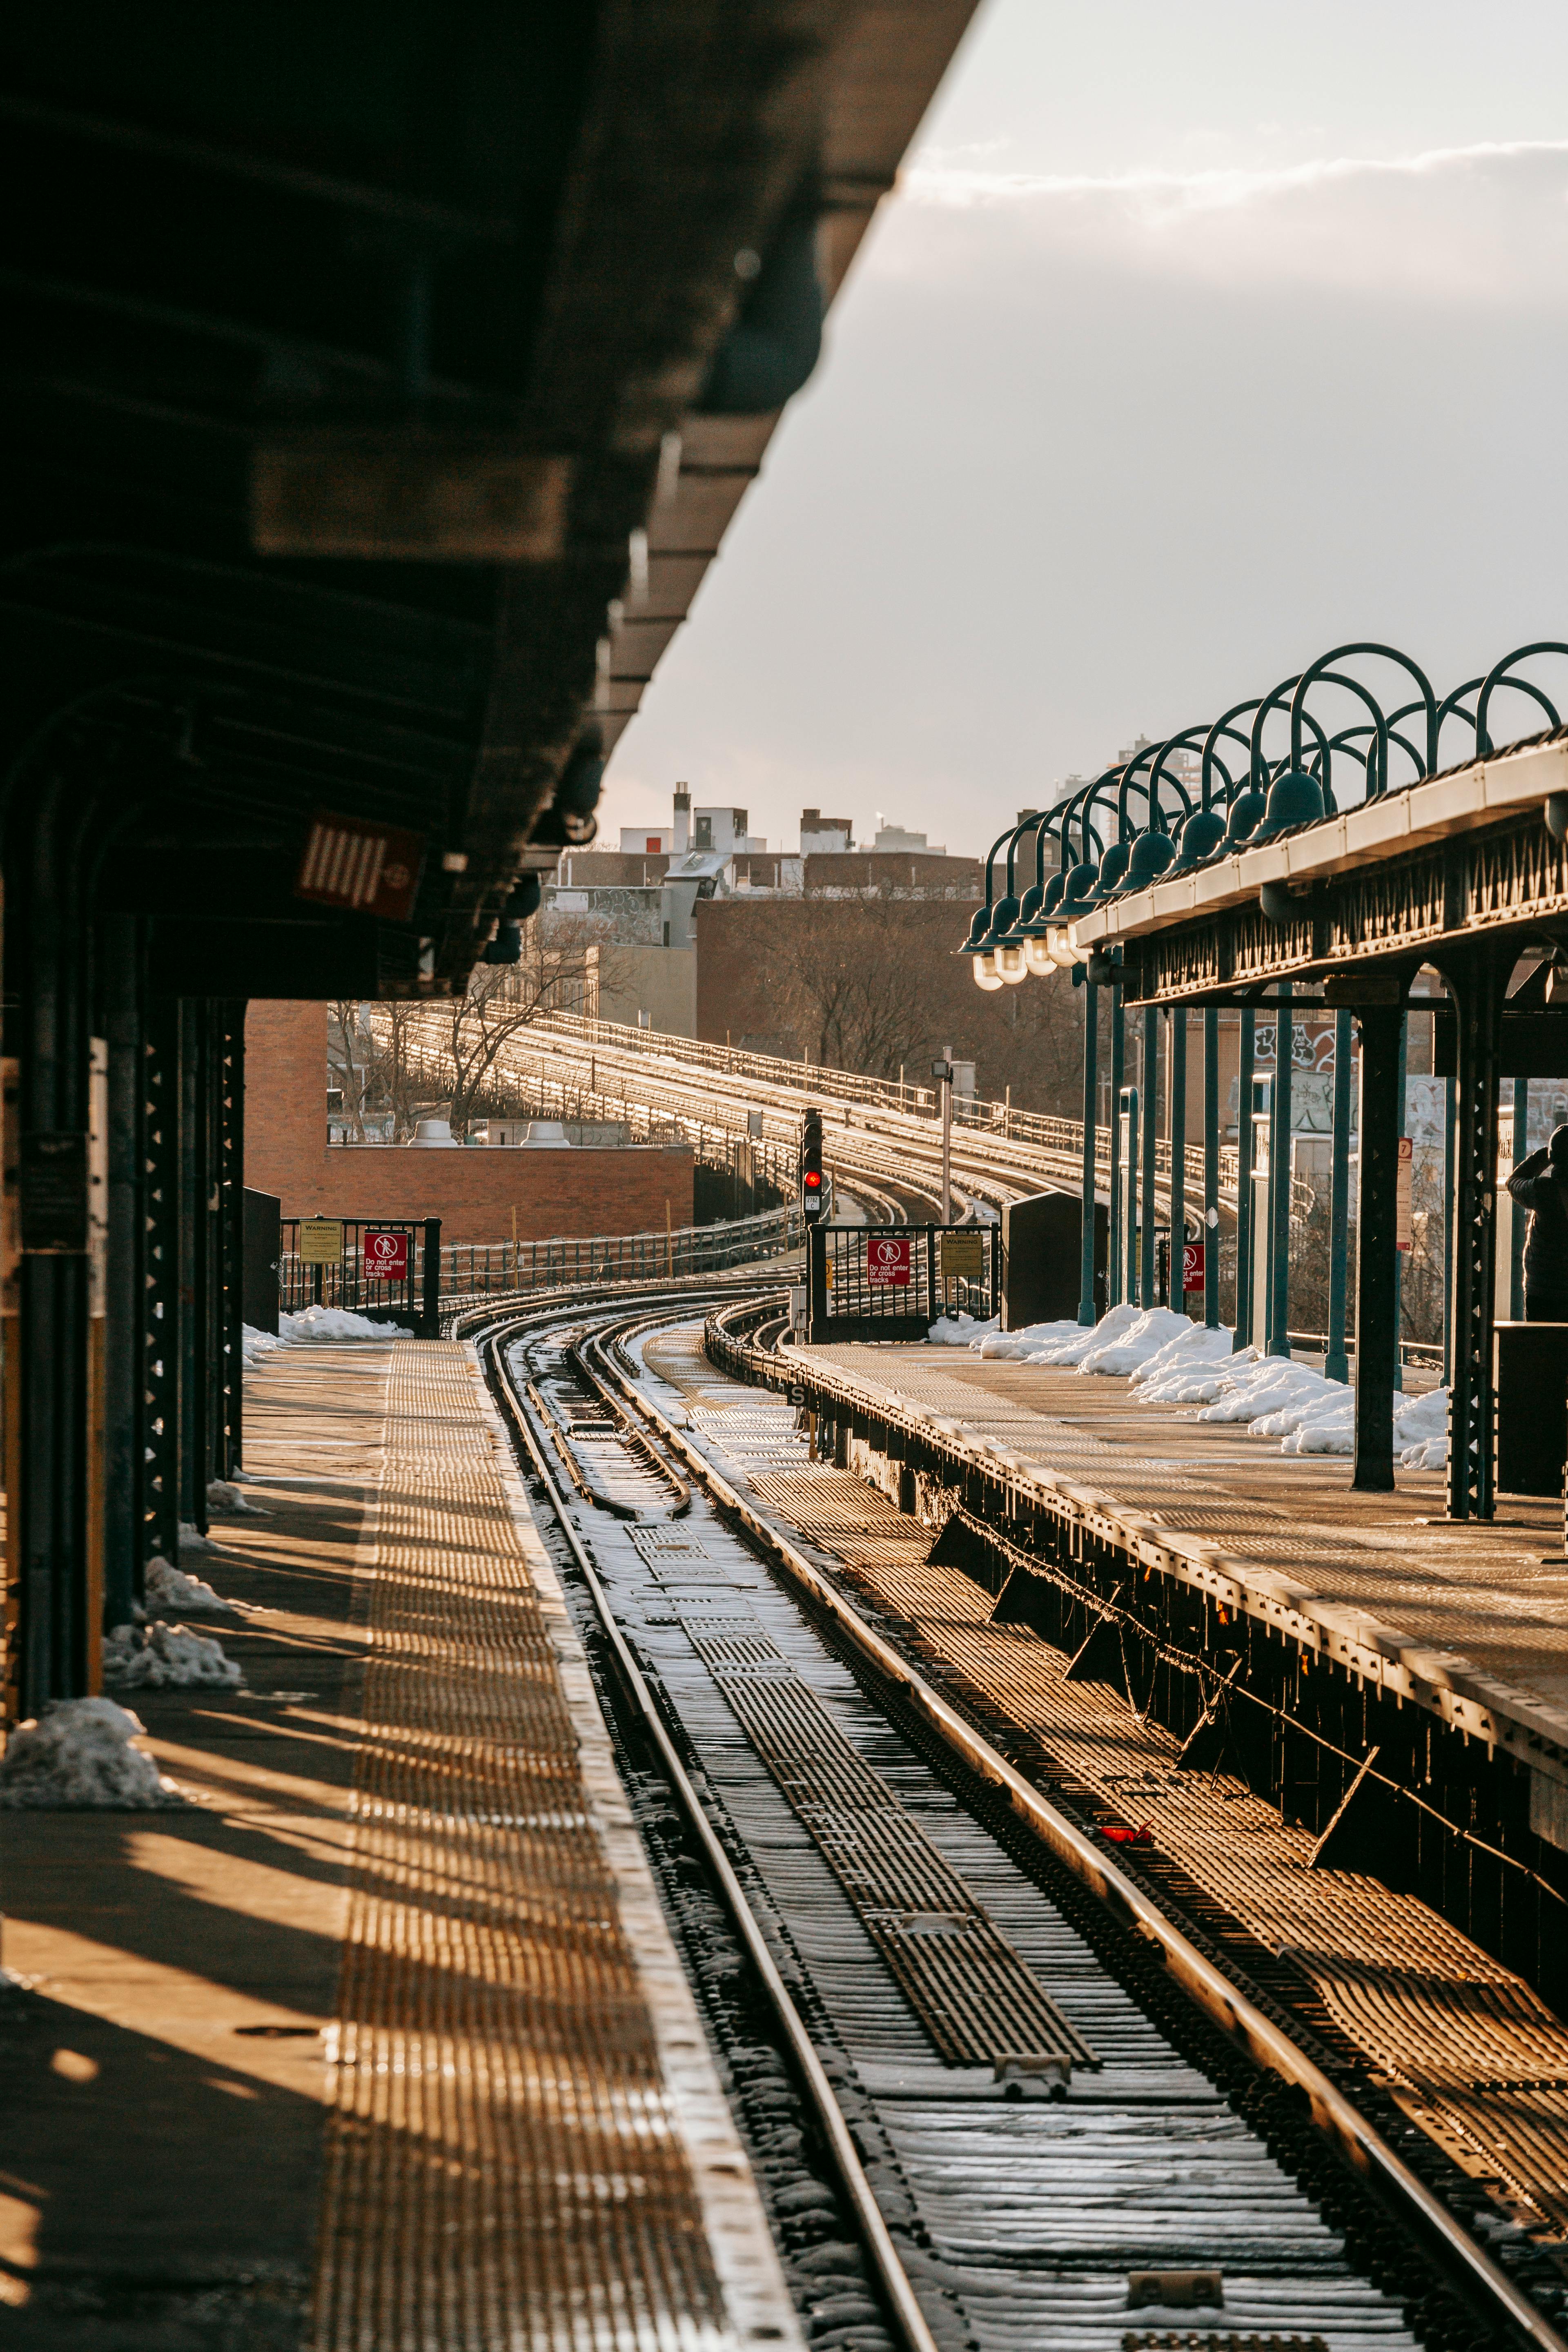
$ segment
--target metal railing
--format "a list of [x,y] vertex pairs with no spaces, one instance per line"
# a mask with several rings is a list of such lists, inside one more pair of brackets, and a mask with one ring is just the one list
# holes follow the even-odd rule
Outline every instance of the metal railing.
[[[342,1234],[337,1259],[309,1261],[300,1252],[300,1219],[282,1220],[279,1267],[279,1311],[292,1314],[314,1304],[412,1328],[424,1337],[437,1336],[439,1318],[458,1299],[708,1273],[788,1254],[799,1246],[805,1228],[799,1203],[793,1202],[748,1218],[635,1234],[486,1244],[441,1244],[439,1220],[333,1219]],[[394,1279],[366,1274],[365,1233],[398,1234],[405,1241],[404,1271]]]
[[[750,1169],[749,1181],[785,1196],[794,1193],[797,1180],[797,1154],[795,1141],[753,1134],[743,1108],[709,1107],[699,1116],[676,1098],[666,1105],[650,1101],[646,1093],[635,1097],[612,1085],[599,1085],[591,1069],[588,1083],[547,1072],[531,1074],[529,1089],[535,1114],[542,1118],[615,1120],[626,1126],[633,1144],[677,1143],[689,1146],[702,1164],[735,1173],[739,1149]],[[434,1043],[415,1030],[403,1045],[406,1060],[417,1075],[440,1086],[450,1084],[453,1066],[449,1048],[437,1038]],[[510,1058],[497,1060],[496,1081],[516,1076],[514,1055],[526,1053],[534,1031],[551,1032],[558,1015],[535,1023],[509,1041]],[[608,1026],[574,1022],[573,1026]]]
[[[441,1220],[374,1218],[284,1219],[279,1222],[279,1311],[294,1314],[313,1304],[413,1328],[425,1337],[436,1337],[436,1313],[442,1270]],[[373,1256],[364,1246],[367,1233],[402,1238],[401,1271],[393,1276],[369,1270]],[[306,1258],[300,1248],[300,1223],[338,1229],[337,1258]]]
[[[530,1026],[533,1035],[612,1054],[670,1060],[721,1075],[745,1077],[818,1100],[875,1106],[901,1114],[936,1120],[940,1108],[936,1088],[847,1073],[826,1065],[751,1053],[654,1031],[552,1013]],[[990,1098],[955,1096],[952,1108],[954,1128],[1010,1144],[1033,1145],[1057,1156],[1082,1159],[1082,1121],[1026,1110]],[[1221,1146],[1219,1167],[1221,1190],[1234,1195],[1240,1166],[1236,1147]],[[1183,1157],[1187,1183],[1200,1193],[1205,1177],[1202,1145],[1187,1144]],[[1111,1163],[1112,1129],[1096,1126],[1096,1163],[1109,1171]],[[1156,1172],[1168,1179],[1172,1164],[1170,1142],[1161,1138],[1156,1144]]]
[[793,1202],[746,1219],[629,1234],[486,1244],[453,1244],[443,1251],[443,1312],[458,1299],[709,1273],[786,1254],[799,1246],[804,1227],[799,1204]]
[[[807,1307],[812,1341],[922,1339],[939,1315],[963,1312],[984,1318],[998,1312],[1001,1285],[1001,1237],[994,1227],[969,1225],[812,1226],[807,1234]],[[962,1273],[951,1262],[961,1250],[964,1262]]]
[[[664,1033],[561,1013],[546,1013],[510,1038],[496,1066],[496,1078],[518,1078],[526,1066],[529,1090],[541,1117],[612,1116],[626,1120],[636,1140],[683,1139],[702,1158],[718,1160],[720,1146],[748,1139],[767,1182],[781,1192],[793,1192],[795,1181],[795,1139],[749,1134],[745,1104],[704,1103],[700,1115],[690,1108],[681,1073],[742,1079],[847,1109],[875,1108],[917,1122],[933,1134],[939,1124],[935,1090],[712,1045]],[[1046,1160],[1081,1165],[1083,1123],[978,1097],[953,1098],[954,1134],[987,1141],[995,1172],[1062,1182],[1066,1171]],[[451,1055],[435,1025],[449,1016],[431,1014],[431,1037],[419,1034],[420,1015],[405,1047],[413,1067],[439,1085],[451,1079]],[[1218,1171],[1221,1201],[1234,1211],[1240,1167],[1237,1147],[1221,1147]],[[1202,1144],[1187,1144],[1183,1157],[1188,1201],[1201,1206],[1205,1176]],[[1095,1127],[1096,1173],[1109,1188],[1113,1155],[1113,1129]],[[1172,1170],[1171,1143],[1160,1138],[1155,1146],[1155,1179],[1168,1190]],[[1313,1192],[1302,1180],[1292,1179],[1292,1213],[1309,1213]],[[618,1064],[640,1065],[649,1075],[634,1085]],[[899,1131],[889,1127],[879,1139],[896,1150]],[[773,1114],[794,1121],[793,1105]]]

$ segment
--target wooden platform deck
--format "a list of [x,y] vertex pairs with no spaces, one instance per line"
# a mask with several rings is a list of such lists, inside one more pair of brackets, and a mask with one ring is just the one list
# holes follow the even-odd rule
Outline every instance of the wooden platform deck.
[[1505,1743],[1532,1763],[1568,1751],[1568,1572],[1561,1510],[1545,1500],[1503,1498],[1495,1523],[1465,1527],[1438,1523],[1446,1503],[1441,1475],[1398,1471],[1393,1494],[1355,1493],[1347,1457],[1283,1455],[1278,1443],[1250,1438],[1244,1425],[1198,1423],[1175,1406],[1142,1404],[1126,1380],[999,1360],[945,1347],[839,1345],[798,1349],[904,1414],[937,1424],[964,1448],[1059,1498],[1146,1563],[1191,1578],[1289,1635],[1428,1706],[1469,1735]]
[[249,1379],[246,1403],[247,1495],[268,1514],[222,1522],[221,1555],[184,1560],[254,1613],[202,1623],[245,1668],[246,1686],[127,1694],[184,1802],[156,1812],[0,1812],[7,1982],[0,1991],[0,2346],[81,2352],[357,2347],[397,2343],[666,2346],[711,2352],[763,2336],[787,2347],[800,2338],[760,2201],[659,1905],[564,1601],[469,1353],[447,1342],[287,1348]]

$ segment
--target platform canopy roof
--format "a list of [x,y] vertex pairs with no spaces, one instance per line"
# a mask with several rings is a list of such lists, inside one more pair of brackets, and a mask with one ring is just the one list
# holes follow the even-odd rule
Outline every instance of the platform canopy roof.
[[[8,614],[7,887],[16,887],[20,823],[52,791],[79,812],[81,884],[95,911],[145,917],[153,983],[178,993],[369,995],[459,986],[521,872],[591,836],[595,756],[612,748],[696,591],[787,399],[815,362],[820,320],[963,31],[975,0],[547,0],[505,9],[464,0],[345,5],[63,1],[13,14],[0,40],[8,303],[4,593]],[[411,906],[389,884],[348,910],[299,888],[313,824],[335,818],[337,844],[379,838],[353,871],[419,876]]]
[[1080,950],[1120,951],[1127,1000],[1164,1003],[1258,995],[1280,982],[1320,977],[1348,1003],[1385,980],[1489,937],[1504,950],[1568,939],[1568,729],[1556,729],[1252,846],[1109,900],[1076,919],[1070,932]]

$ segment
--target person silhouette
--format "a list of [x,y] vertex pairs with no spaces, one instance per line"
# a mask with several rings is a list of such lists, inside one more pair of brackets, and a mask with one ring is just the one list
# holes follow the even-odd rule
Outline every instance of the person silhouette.
[[1555,1128],[1546,1146],[1530,1154],[1512,1170],[1506,1187],[1513,1201],[1529,1213],[1523,1258],[1526,1321],[1568,1322],[1568,1124]]

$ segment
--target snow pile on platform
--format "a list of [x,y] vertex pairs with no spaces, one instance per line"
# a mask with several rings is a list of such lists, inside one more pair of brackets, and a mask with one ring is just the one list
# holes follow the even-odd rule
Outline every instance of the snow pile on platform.
[[1129,1304],[1113,1307],[1097,1325],[1086,1327],[1072,1319],[1039,1323],[1005,1335],[1000,1341],[984,1341],[979,1351],[984,1355],[1005,1355],[1026,1362],[1063,1366],[1081,1365],[1089,1355],[1123,1339],[1142,1318],[1142,1310]]
[[985,1360],[1037,1360],[1044,1350],[1051,1349],[1077,1337],[1084,1336],[1082,1327],[1072,1321],[1064,1320],[1058,1322],[1044,1322],[1025,1327],[1011,1332],[994,1331],[978,1343],[977,1352]]
[[[1172,1310],[1121,1304],[1088,1329],[1072,1321],[1040,1323],[1009,1333],[965,1316],[941,1318],[931,1329],[935,1343],[967,1347],[984,1359],[1069,1367],[1087,1374],[1125,1375],[1142,1402],[1184,1405],[1200,1421],[1245,1424],[1250,1436],[1279,1441],[1284,1454],[1351,1454],[1354,1447],[1354,1389],[1289,1359],[1267,1356],[1252,1346],[1233,1354],[1233,1334],[1226,1328],[1212,1328]],[[1436,1471],[1447,1463],[1447,1391],[1439,1389],[1395,1404],[1394,1440],[1404,1467]]]
[[279,1333],[285,1341],[331,1342],[416,1337],[411,1328],[379,1321],[342,1309],[314,1304],[299,1312],[279,1316]]
[[156,1555],[146,1563],[145,1591],[149,1601],[163,1609],[200,1614],[241,1614],[245,1606],[219,1595],[209,1583],[172,1565],[162,1555]]
[[[1288,1359],[1264,1356],[1250,1349],[1215,1363],[1199,1377],[1206,1397],[1193,1417],[1200,1421],[1247,1424],[1250,1437],[1279,1441],[1281,1452],[1293,1454],[1351,1454],[1354,1449],[1354,1389]],[[1440,1469],[1447,1461],[1447,1391],[1438,1389],[1395,1404],[1394,1438],[1404,1467]],[[1160,1384],[1161,1401],[1180,1402],[1172,1385]]]
[[1131,1376],[1131,1384],[1138,1390],[1141,1402],[1205,1403],[1217,1395],[1224,1366],[1227,1370],[1240,1360],[1233,1355],[1233,1335],[1230,1329],[1185,1321],[1185,1327],[1151,1356]]
[[242,1680],[240,1664],[228,1659],[216,1641],[160,1620],[145,1626],[126,1623],[113,1628],[105,1639],[102,1652],[104,1680],[121,1688],[209,1686],[234,1687]]
[[1448,1460],[1448,1390],[1437,1388],[1409,1399],[1395,1412],[1394,1443],[1402,1447],[1401,1466],[1420,1470],[1445,1469]]
[[227,1557],[222,1546],[209,1536],[202,1533],[193,1523],[181,1521],[178,1528],[178,1548],[181,1558],[189,1555]]
[[285,1344],[283,1339],[242,1323],[242,1354],[244,1369],[253,1369],[264,1357]]
[[155,1809],[184,1802],[176,1787],[160,1775],[152,1758],[130,1743],[145,1733],[139,1717],[110,1699],[99,1696],[48,1703],[39,1717],[24,1722],[12,1736],[0,1766],[0,1807],[17,1810]]
[[216,1479],[209,1482],[206,1492],[209,1512],[223,1515],[243,1515],[269,1516],[263,1508],[246,1498],[238,1484],[228,1480]]
[[931,1344],[968,1347],[975,1345],[984,1335],[996,1332],[999,1318],[980,1320],[962,1311],[954,1316],[939,1318],[930,1328],[927,1337]]
[[1141,1312],[1133,1309],[1133,1319],[1118,1331],[1110,1330],[1111,1318],[1108,1315],[1096,1328],[1096,1345],[1080,1358],[1078,1368],[1081,1373],[1134,1377],[1146,1367],[1151,1367],[1170,1345],[1188,1341],[1194,1328],[1189,1318],[1168,1308],[1152,1307]]

